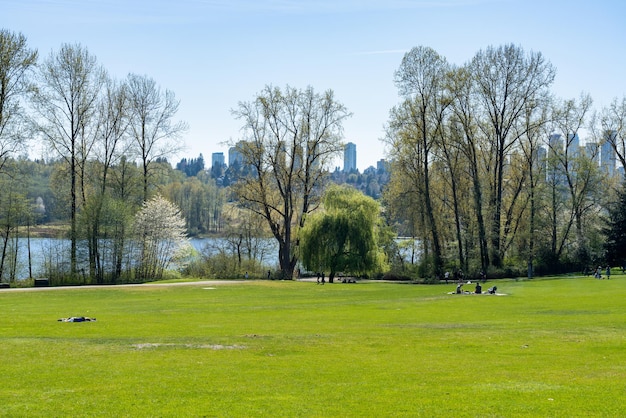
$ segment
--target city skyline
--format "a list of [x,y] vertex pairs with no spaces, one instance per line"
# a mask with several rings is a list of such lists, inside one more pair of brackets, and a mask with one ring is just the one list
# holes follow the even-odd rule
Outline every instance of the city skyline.
[[401,101],[393,79],[404,54],[414,47],[422,45],[433,48],[453,65],[463,65],[483,48],[511,43],[519,45],[525,50],[541,52],[558,70],[552,90],[561,99],[577,98],[583,91],[590,94],[597,110],[626,95],[622,72],[626,64],[626,28],[622,21],[626,13],[626,4],[616,1],[462,0],[392,0],[388,1],[274,0],[201,0],[164,1],[110,0],[106,2],[87,2],[76,0],[5,0],[2,5],[0,26],[27,36],[29,47],[38,49],[43,60],[64,43],[81,43],[115,77],[121,79],[132,73],[152,77],[161,88],[173,91],[180,102],[178,118],[189,123],[190,129],[182,139],[187,147],[172,160],[227,150],[227,142],[235,143],[241,139],[241,123],[230,114],[239,102],[250,100],[267,85],[302,88],[310,86],[320,93],[330,89],[353,115],[344,124],[344,142],[353,142],[360,148],[357,168],[361,171],[387,156],[383,139],[390,110]]

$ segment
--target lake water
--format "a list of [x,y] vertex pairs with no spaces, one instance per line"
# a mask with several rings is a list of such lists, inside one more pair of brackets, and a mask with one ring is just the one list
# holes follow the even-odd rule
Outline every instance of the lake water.
[[[45,277],[44,268],[47,259],[53,262],[62,262],[62,260],[69,260],[70,244],[70,239],[44,238],[30,238],[30,245],[32,272],[33,277]],[[192,238],[188,241],[197,252],[212,255],[216,254],[221,250],[228,251],[227,246],[228,242],[222,238]],[[18,254],[17,273],[16,275],[18,279],[25,279],[29,277],[28,253],[28,241],[25,237],[18,240]],[[265,251],[262,255],[263,262],[269,264],[275,264],[277,261],[277,246],[275,240],[264,240]],[[86,259],[86,243],[78,243],[78,259]],[[8,277],[8,266],[5,265],[5,273],[4,278]]]
[[[43,238],[30,238],[31,258],[33,277],[46,277],[44,268],[46,260],[59,263],[69,259],[70,243],[69,239]],[[215,255],[220,251],[225,251],[232,254],[233,250],[228,248],[228,241],[223,238],[191,238],[188,242],[201,254]],[[255,257],[267,265],[278,266],[278,247],[275,240],[269,238],[260,240],[259,245],[262,249]],[[25,279],[29,277],[28,254],[28,244],[26,238],[21,238],[18,242],[18,254],[17,279]],[[79,259],[86,260],[86,244],[79,244]],[[404,248],[401,256],[410,263],[411,257],[411,248]],[[8,277],[8,267],[5,266],[5,278]],[[419,250],[415,257],[419,258]],[[407,240],[402,238],[397,241]]]

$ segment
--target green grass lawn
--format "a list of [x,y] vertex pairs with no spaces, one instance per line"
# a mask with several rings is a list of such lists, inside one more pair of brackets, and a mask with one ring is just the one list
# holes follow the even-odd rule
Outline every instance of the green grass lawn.
[[[301,282],[259,282],[234,284],[53,289],[37,291],[0,291],[0,356],[0,416],[129,416],[307,417],[380,416],[510,417],[515,416],[623,416],[626,412],[626,276],[615,274],[610,281],[585,278],[496,283],[505,296],[449,295],[455,285],[420,285],[377,283],[319,285]],[[97,317],[96,323],[62,323],[57,318],[78,315]]]

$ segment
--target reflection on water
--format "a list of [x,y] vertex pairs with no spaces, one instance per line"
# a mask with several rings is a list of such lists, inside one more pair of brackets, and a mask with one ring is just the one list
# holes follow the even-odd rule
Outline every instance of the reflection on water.
[[[69,263],[70,239],[46,238],[30,238],[30,265],[33,277],[45,277],[45,266],[48,262],[59,266]],[[215,255],[222,251],[233,253],[228,241],[222,238],[192,238],[188,240],[198,254]],[[16,275],[17,279],[28,279],[29,273],[28,238],[19,238],[18,245]],[[275,240],[267,239],[263,241],[263,251],[257,250],[255,256],[265,263],[272,264],[277,262],[277,248]],[[86,241],[78,241],[78,263],[87,266],[88,254]],[[8,277],[9,266],[5,266],[5,272],[4,277]]]

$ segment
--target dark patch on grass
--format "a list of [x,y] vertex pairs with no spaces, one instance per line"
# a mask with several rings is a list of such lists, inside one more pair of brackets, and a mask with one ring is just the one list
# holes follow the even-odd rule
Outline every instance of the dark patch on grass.
[[562,315],[566,316],[573,315],[603,315],[610,314],[613,312],[606,310],[545,310],[543,311],[539,311],[535,314],[544,315]]

